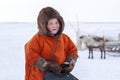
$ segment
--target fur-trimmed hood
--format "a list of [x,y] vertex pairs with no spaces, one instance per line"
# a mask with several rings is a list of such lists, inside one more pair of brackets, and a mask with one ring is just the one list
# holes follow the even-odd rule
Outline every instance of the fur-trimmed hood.
[[[62,17],[57,10],[56,10],[51,7],[46,7],[44,8],[40,11],[38,16],[37,21],[39,31],[39,35],[40,34],[53,37],[56,38],[58,38],[60,36],[64,29],[64,21]],[[58,32],[58,33],[53,36],[50,35],[52,34],[48,31],[47,26],[48,20],[53,19],[53,18],[57,18],[60,24],[60,28]]]

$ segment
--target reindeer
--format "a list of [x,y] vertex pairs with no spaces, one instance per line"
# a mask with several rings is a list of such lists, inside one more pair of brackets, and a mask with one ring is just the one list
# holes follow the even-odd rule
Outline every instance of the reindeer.
[[[89,54],[88,58],[94,59],[93,58],[93,48],[99,48],[101,52],[101,59],[104,58],[105,59],[106,58],[105,47],[105,43],[104,38],[96,36],[83,36],[85,35],[81,36],[80,37],[81,42],[85,44],[85,45],[88,49],[89,50]],[[103,55],[103,53],[104,53],[104,54]]]

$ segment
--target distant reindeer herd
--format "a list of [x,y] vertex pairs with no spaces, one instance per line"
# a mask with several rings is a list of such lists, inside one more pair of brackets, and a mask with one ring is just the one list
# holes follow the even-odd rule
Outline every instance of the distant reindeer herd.
[[72,27],[76,34],[77,44],[76,44],[78,49],[81,49],[82,47],[82,50],[87,48],[89,51],[88,59],[93,59],[94,58],[93,53],[94,50],[93,49],[95,48],[100,50],[101,54],[100,58],[102,59],[106,59],[106,51],[112,52],[116,52],[120,53],[120,33],[118,34],[119,38],[118,40],[111,39],[107,37],[102,36],[104,37],[89,35],[80,35],[79,23],[77,23],[77,29],[75,29],[75,28],[70,22],[71,27]]
[[106,51],[111,52],[115,52],[120,53],[120,41],[118,40],[114,41],[108,40],[110,39],[105,39],[103,35],[103,37],[97,36],[93,36],[89,35],[85,36],[87,35],[83,35],[79,36],[80,41],[81,45],[81,46],[83,49],[86,48],[89,50],[89,54],[88,58],[91,59],[93,59],[94,58],[93,53],[93,49],[96,48],[100,50],[101,54],[100,58],[102,59],[106,59]]

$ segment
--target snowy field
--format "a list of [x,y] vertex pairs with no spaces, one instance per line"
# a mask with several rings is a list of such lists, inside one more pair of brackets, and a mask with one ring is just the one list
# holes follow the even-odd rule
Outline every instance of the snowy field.
[[[37,32],[37,28],[36,24],[32,23],[0,23],[0,80],[24,80],[24,76],[25,72],[24,68],[25,64],[24,51],[24,46],[27,41]],[[88,51],[86,50],[84,51],[79,51],[79,57],[74,70],[71,72],[80,80],[120,80],[120,57],[115,57],[108,55],[109,53],[108,51],[106,57],[108,58],[104,59],[100,59],[100,52],[94,52],[94,59],[88,59]],[[110,35],[116,39],[117,39],[117,34],[120,33],[120,23],[106,23],[99,23],[94,24],[88,23],[82,23],[80,24],[79,25],[80,31],[83,35],[83,33],[88,33],[95,34],[93,33],[100,34],[100,32],[102,36],[103,32],[105,35]],[[74,28],[76,30],[78,25],[77,25],[73,23],[74,29],[73,28],[72,28],[70,24],[66,24],[66,26],[64,32],[64,33],[68,34],[75,43],[76,43],[76,38]],[[115,53],[118,54],[120,53]]]

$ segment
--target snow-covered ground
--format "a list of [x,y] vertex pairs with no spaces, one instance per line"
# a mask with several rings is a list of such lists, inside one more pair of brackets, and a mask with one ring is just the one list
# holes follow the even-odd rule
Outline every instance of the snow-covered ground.
[[120,78],[120,64],[119,60],[120,62],[120,57],[114,57],[109,55],[105,55],[108,57],[105,59],[100,59],[100,52],[94,52],[94,59],[88,59],[88,51],[79,51],[79,54],[80,56],[77,62],[77,64],[73,72],[72,73],[76,75],[80,80],[119,80]]
[[[0,80],[24,80],[24,76],[25,72],[24,68],[25,64],[24,51],[24,46],[27,41],[37,32],[37,25],[33,23],[0,23]],[[74,74],[80,80],[119,80],[120,78],[120,57],[115,57],[108,55],[109,52],[107,52],[107,57],[106,59],[100,59],[100,52],[95,51],[94,54],[94,59],[88,59],[88,51],[86,50],[84,51],[79,51],[79,57],[75,67],[71,74]],[[110,35],[113,37],[114,36],[117,40],[117,34],[120,30],[120,24],[117,23],[113,24],[109,23],[105,24],[106,23],[97,24],[81,23],[83,24],[79,24],[80,30],[81,32],[86,33],[86,32],[94,34],[94,33],[98,33],[102,32],[107,35],[109,34]],[[66,24],[66,26],[64,32],[70,36],[72,40],[76,43],[76,38],[74,30],[70,25],[71,24]],[[77,29],[76,27],[79,25],[73,24],[74,28]],[[100,31],[97,31],[98,30]]]

